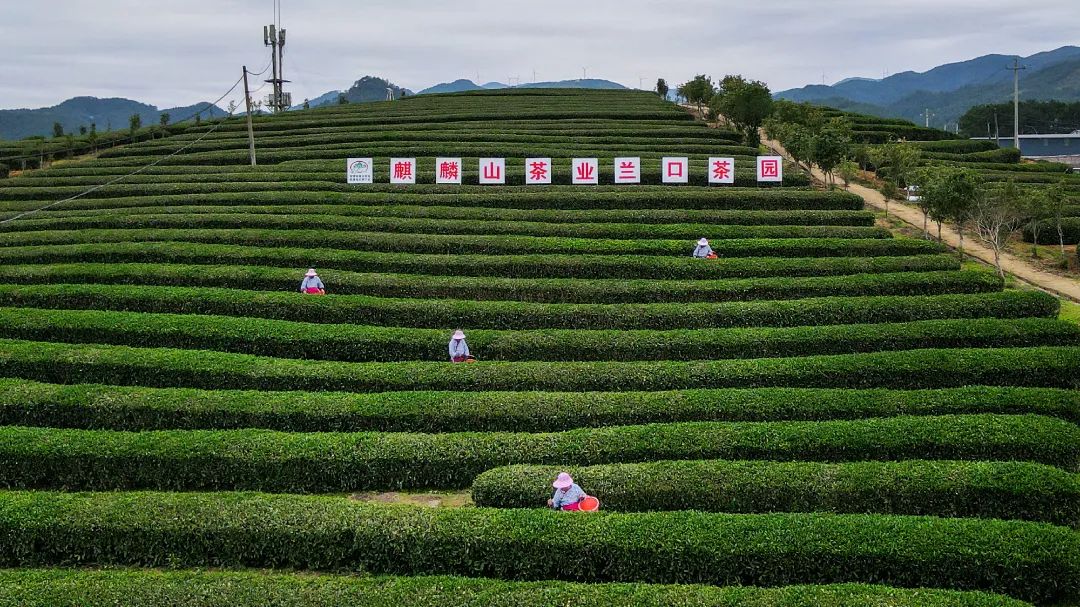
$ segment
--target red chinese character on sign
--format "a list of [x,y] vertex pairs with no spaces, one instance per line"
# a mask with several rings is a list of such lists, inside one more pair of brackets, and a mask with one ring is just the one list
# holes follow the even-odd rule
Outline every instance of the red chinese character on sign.
[[496,162],[491,162],[483,167],[483,179],[488,180],[502,180],[502,168]]
[[730,162],[723,160],[714,162],[713,169],[713,175],[716,180],[722,180],[726,179],[730,176],[731,172]]
[[407,179],[411,178],[413,174],[412,169],[412,162],[397,162],[394,166],[394,179]]
[[547,162],[537,161],[530,163],[530,173],[529,171],[530,180],[535,181],[542,181],[546,180],[548,172]]
[[636,169],[636,164],[632,161],[624,161],[620,163],[620,177],[626,179],[632,179],[637,176]]
[[446,180],[455,180],[458,178],[460,169],[457,162],[444,162],[440,164],[439,171],[439,178]]
[[761,160],[761,177],[772,177],[774,178],[779,176],[779,161],[772,159]]
[[683,163],[679,162],[667,162],[667,176],[673,178],[679,178],[683,177]]
[[577,166],[577,178],[580,180],[592,180],[594,177],[595,168],[591,163],[583,162]]

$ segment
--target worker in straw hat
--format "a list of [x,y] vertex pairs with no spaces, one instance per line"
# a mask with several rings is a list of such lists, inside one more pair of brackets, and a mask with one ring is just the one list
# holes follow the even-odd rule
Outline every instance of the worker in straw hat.
[[299,290],[303,293],[312,294],[317,294],[321,295],[325,294],[325,288],[321,280],[318,276],[315,269],[308,269],[302,282]]
[[693,257],[705,259],[706,258],[715,258],[716,256],[709,244],[709,241],[705,238],[701,238],[697,243],[697,244],[693,251]]
[[456,363],[467,362],[472,358],[469,348],[465,340],[465,335],[463,331],[457,329],[453,334],[450,340],[448,348],[451,361]]
[[581,510],[581,502],[586,499],[587,495],[574,481],[570,474],[566,472],[560,472],[552,484],[555,489],[553,497],[547,501],[548,506],[556,510],[573,511]]

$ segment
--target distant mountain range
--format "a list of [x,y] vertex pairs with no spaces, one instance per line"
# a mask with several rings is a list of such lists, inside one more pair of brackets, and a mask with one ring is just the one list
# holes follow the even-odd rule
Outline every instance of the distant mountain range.
[[[921,73],[909,71],[893,75],[883,79],[849,78],[830,86],[814,85],[778,92],[776,98],[818,103],[852,111],[890,117],[901,117],[923,124],[925,110],[930,109],[932,127],[956,122],[971,106],[1010,100],[1012,95],[1012,72],[1006,68],[1012,65],[1014,56],[992,54],[965,61],[943,65]],[[1020,75],[1021,98],[1026,99],[1074,101],[1080,99],[1080,47],[1068,46],[1021,58],[1021,64],[1028,67]]]
[[84,125],[88,130],[93,123],[99,132],[106,132],[110,127],[114,130],[124,130],[128,128],[130,116],[134,114],[140,115],[143,126],[158,124],[162,113],[169,113],[171,124],[192,116],[200,109],[202,118],[225,116],[226,111],[216,106],[208,107],[207,102],[189,106],[160,109],[154,106],[123,98],[76,97],[51,107],[36,109],[22,109],[0,110],[0,139],[18,139],[37,135],[52,136],[54,123],[60,122],[65,132],[79,133],[79,128]]
[[[393,92],[394,99],[399,99],[403,96],[414,95],[412,91],[402,88],[383,78],[371,76],[364,76],[353,84],[349,89],[342,91],[331,91],[308,101],[309,107],[314,107],[339,103],[342,94],[349,103],[359,103],[381,101],[386,101],[388,89]],[[294,109],[302,108],[302,102],[297,104],[294,98]]]
[[529,83],[511,86],[500,82],[491,82],[479,85],[468,79],[460,79],[447,83],[443,83],[421,90],[418,94],[451,93],[478,90],[486,90],[510,88],[576,88],[599,89],[627,89],[624,85],[612,81],[600,79],[582,79]]

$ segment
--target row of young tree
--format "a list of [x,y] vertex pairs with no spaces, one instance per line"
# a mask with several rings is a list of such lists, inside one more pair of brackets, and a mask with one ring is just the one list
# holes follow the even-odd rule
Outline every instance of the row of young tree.
[[[926,225],[930,219],[937,223],[939,241],[943,222],[950,222],[955,225],[960,238],[959,254],[963,255],[965,230],[971,229],[993,252],[996,266],[1000,275],[1004,277],[1000,256],[1010,240],[1019,229],[1027,229],[1033,233],[1037,243],[1039,231],[1047,225],[1057,230],[1062,257],[1066,255],[1062,220],[1068,198],[1064,182],[1045,188],[1024,188],[1011,181],[988,184],[982,182],[973,170],[944,166],[934,166],[919,170],[920,189],[917,204],[924,215],[923,229],[925,238],[930,236]],[[1038,256],[1038,249],[1033,244],[1033,255]]]
[[861,169],[874,170],[879,182],[879,189],[885,200],[885,212],[888,217],[890,200],[907,198],[909,186],[919,185],[910,191],[924,215],[923,227],[924,237],[931,238],[927,225],[931,220],[937,223],[940,241],[942,223],[950,222],[956,226],[960,239],[960,253],[962,257],[966,232],[972,232],[993,251],[996,266],[1002,277],[1001,255],[1010,240],[1018,230],[1025,229],[1033,233],[1037,243],[1039,231],[1049,226],[1056,229],[1063,257],[1065,253],[1062,221],[1068,199],[1065,182],[1049,187],[1022,187],[1011,181],[1000,183],[985,183],[976,171],[939,164],[926,165],[920,148],[910,143],[895,141],[880,145],[857,145],[853,143],[853,124],[844,117],[827,117],[821,108],[787,101],[777,101],[763,127],[769,137],[780,141],[793,159],[809,168],[817,167],[826,177],[828,187],[836,187],[836,174],[849,184],[858,176]]

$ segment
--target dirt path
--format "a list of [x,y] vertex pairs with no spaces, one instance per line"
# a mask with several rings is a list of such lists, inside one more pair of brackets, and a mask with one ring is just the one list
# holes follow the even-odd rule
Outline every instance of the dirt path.
[[[1007,253],[1002,253],[1002,266],[1004,271],[1031,285],[1065,298],[1080,302],[1080,281],[1056,275],[1039,269]],[[889,204],[889,213],[922,231],[923,215],[919,210],[895,201]],[[965,234],[964,245],[965,254],[992,265],[994,261],[993,251],[977,241],[973,234]],[[851,184],[847,190],[862,198],[870,206],[884,210],[886,205],[885,199],[879,191],[857,184]],[[944,225],[941,232],[945,244],[955,249],[959,246],[959,234],[952,226]],[[780,154],[788,156],[781,144],[777,141],[765,139],[763,134],[763,143]],[[824,174],[816,168],[812,172],[813,177],[819,181],[824,182]]]

